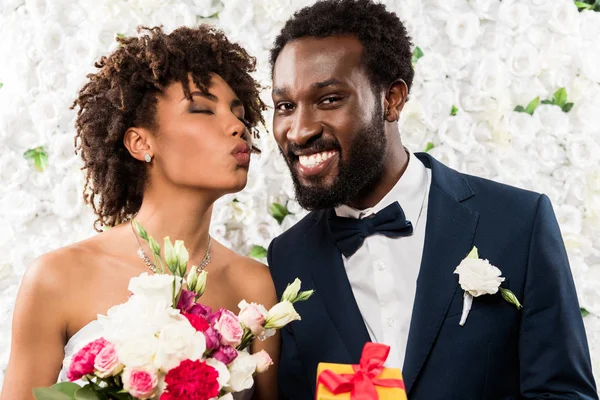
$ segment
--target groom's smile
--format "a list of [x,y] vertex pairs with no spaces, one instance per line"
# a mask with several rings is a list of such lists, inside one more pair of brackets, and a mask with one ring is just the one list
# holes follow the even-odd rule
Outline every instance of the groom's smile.
[[376,99],[371,81],[364,68],[363,47],[358,39],[346,36],[335,36],[324,38],[302,38],[288,43],[282,50],[273,67],[273,100],[275,107],[273,126],[276,141],[290,168],[298,200],[302,206],[309,209],[330,207],[348,202],[361,190],[380,177],[385,153],[385,139],[383,125],[382,105]]

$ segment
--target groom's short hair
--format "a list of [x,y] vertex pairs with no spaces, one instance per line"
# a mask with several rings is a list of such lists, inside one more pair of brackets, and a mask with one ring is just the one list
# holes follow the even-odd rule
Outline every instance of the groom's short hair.
[[363,63],[373,85],[378,89],[388,86],[397,79],[403,79],[410,90],[414,74],[412,62],[411,40],[403,24],[394,12],[387,11],[384,5],[375,3],[371,0],[324,0],[299,10],[288,20],[276,39],[270,54],[270,61],[272,70],[280,53],[287,43],[305,37],[354,36],[360,41],[364,48]]

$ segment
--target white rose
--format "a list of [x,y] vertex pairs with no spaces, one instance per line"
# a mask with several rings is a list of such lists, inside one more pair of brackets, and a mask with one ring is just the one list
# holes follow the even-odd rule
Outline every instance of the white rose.
[[510,112],[505,117],[506,127],[511,138],[512,144],[517,150],[523,150],[534,142],[538,133],[542,128],[542,124],[539,119],[532,116],[527,113],[515,112]]
[[591,140],[588,135],[578,134],[571,134],[566,142],[566,155],[573,166],[586,170],[594,166],[598,165],[599,159],[599,151],[597,141]]
[[474,126],[473,121],[469,114],[459,111],[457,115],[448,117],[444,123],[439,128],[439,137],[441,142],[464,154],[468,154],[476,143],[473,134],[473,130]]
[[541,62],[538,50],[530,44],[523,42],[518,42],[513,48],[508,60],[509,71],[516,76],[521,77],[530,77],[539,74],[541,70]]
[[600,68],[597,66],[600,65],[600,42],[596,40],[594,41],[588,41],[579,44],[579,52],[581,60],[581,66],[583,74],[589,79],[595,82],[600,83]]
[[506,93],[508,90],[509,78],[505,63],[501,61],[497,55],[489,55],[480,60],[479,65],[472,79],[473,85],[484,94],[492,96],[497,94]]
[[194,27],[197,23],[197,13],[196,15],[186,3],[167,3],[159,10],[157,10],[155,15],[165,27],[165,31],[170,32],[179,27]]
[[[551,16],[548,22],[550,29],[560,34],[565,35],[575,33],[579,27],[579,13],[575,3],[567,0],[558,0],[553,2],[552,3],[552,9]],[[585,32],[586,36],[587,32]]]
[[469,48],[474,46],[481,32],[480,27],[480,19],[475,13],[471,12],[463,12],[465,13],[453,14],[446,24],[446,32],[452,44],[464,48]]
[[547,90],[537,77],[530,78],[520,77],[510,79],[510,95],[515,105],[522,105],[524,108],[529,102],[535,98],[534,94],[545,93]]
[[568,114],[563,112],[561,108],[554,105],[540,104],[537,108],[533,116],[538,119],[542,126],[542,132],[541,137],[549,136],[553,136],[559,139],[566,138],[570,131],[570,122]]
[[557,205],[556,216],[558,221],[561,228],[561,232],[565,234],[579,234],[582,229],[582,215],[580,209],[571,205],[567,204]]
[[524,31],[533,23],[533,19],[530,14],[529,8],[525,4],[514,1],[502,1],[499,7],[498,14],[498,23],[499,27],[506,27],[515,33],[519,33]]
[[160,299],[171,304],[173,296],[173,282],[176,282],[175,292],[178,292],[181,287],[181,278],[165,274],[149,274],[145,272],[140,275],[131,279],[129,283],[128,290],[135,295],[153,298]]
[[40,40],[38,45],[40,50],[42,50],[46,54],[58,54],[59,51],[62,51],[65,40],[66,35],[64,31],[63,26],[56,21],[58,20],[49,20],[52,21],[48,23],[41,29],[39,31],[44,33],[38,36],[39,40]]
[[583,32],[586,38],[590,38],[591,39],[600,37],[600,13],[590,10],[586,10],[579,13],[579,19],[578,19],[580,26],[580,32]]
[[217,371],[218,375],[217,381],[218,381],[220,389],[224,388],[224,387],[228,386],[230,378],[230,372],[225,364],[213,358],[209,358],[206,360],[206,364],[212,367]]
[[24,183],[27,179],[32,171],[32,169],[28,162],[23,156],[18,154],[7,147],[0,145],[0,153],[3,157],[0,157],[0,181],[3,187],[2,190],[9,191]]
[[222,6],[219,1],[211,0],[184,0],[183,3],[190,7],[192,13],[201,17],[206,18],[211,16],[215,14]]
[[447,68],[448,68],[449,75],[456,79],[461,79],[468,69],[464,67],[471,65],[473,57],[473,53],[470,49],[466,49],[457,47],[452,47],[445,55]]
[[472,258],[465,258],[456,269],[454,273],[459,275],[459,283],[462,289],[475,297],[487,294],[496,294],[500,285],[505,279],[501,276],[501,271],[496,267],[490,264],[488,260]]
[[59,60],[52,58],[44,58],[37,67],[36,72],[39,83],[45,90],[61,89],[67,86],[66,85],[67,80],[64,63]]
[[67,173],[60,183],[53,188],[52,191],[53,202],[52,207],[55,214],[66,219],[71,220],[80,215],[84,205],[82,193],[82,189],[84,182],[82,175],[77,171],[73,173]]
[[596,192],[600,192],[600,167],[596,167],[586,171],[586,181],[588,186],[590,190]]
[[159,348],[159,341],[154,335],[148,335],[150,336],[145,336],[130,338],[115,346],[116,348],[118,359],[127,367],[150,367],[154,364],[154,359]]
[[0,291],[2,291],[14,284],[18,283],[18,277],[15,273],[12,265],[8,263],[0,263]]
[[460,169],[462,171],[469,174],[489,179],[494,179],[497,175],[497,166],[493,158],[486,154],[482,151],[478,152],[474,152],[466,157],[462,160],[462,165]]
[[5,218],[12,223],[25,224],[34,218],[41,206],[39,198],[28,192],[21,190],[14,190],[4,194],[4,196],[0,197],[0,209],[3,213]]
[[537,162],[534,165],[541,171],[550,173],[565,163],[566,159],[565,151],[558,143],[556,139],[550,136],[541,136],[537,141],[535,147],[531,147],[527,152],[532,155]]
[[435,81],[444,78],[447,72],[445,59],[440,53],[426,52],[423,57],[419,59],[415,67],[415,73],[421,75],[422,79],[426,81]]
[[301,320],[300,315],[296,311],[292,303],[288,301],[282,301],[271,308],[268,312],[266,318],[265,329],[279,329],[291,322],[297,320]]
[[230,373],[229,386],[228,391],[239,392],[251,388],[254,382],[253,377],[256,370],[256,361],[251,355],[245,352],[240,352],[238,356],[228,367]]
[[206,349],[206,340],[202,332],[197,331],[187,320],[174,320],[163,328],[160,333],[158,338],[159,342],[159,347],[154,360],[155,367],[165,372],[175,367],[183,360],[188,359],[194,361],[200,359]]
[[495,0],[470,0],[469,3],[470,7],[473,9],[480,19],[494,20],[494,16],[497,14],[497,10],[499,6],[498,2]]
[[436,129],[450,114],[452,106],[456,104],[456,100],[455,93],[448,87],[438,82],[430,82],[423,85],[423,90],[419,92],[418,96],[416,100],[422,105],[426,122],[430,128]]
[[[576,103],[576,107],[569,113],[575,113],[578,126],[585,133],[589,132],[591,133],[596,131],[600,125],[600,108],[600,99],[592,99],[588,100],[582,98],[580,103]],[[595,83],[590,83],[591,85],[595,85]]]

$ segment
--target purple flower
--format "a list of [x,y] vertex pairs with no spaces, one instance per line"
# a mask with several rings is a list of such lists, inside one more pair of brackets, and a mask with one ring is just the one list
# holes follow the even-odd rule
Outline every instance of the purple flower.
[[211,326],[204,333],[204,334],[206,341],[206,345],[207,349],[218,349],[220,345],[220,340],[221,338],[219,332]]
[[230,346],[221,346],[217,351],[213,353],[212,357],[223,363],[227,365],[233,361],[237,358],[238,354],[237,350]]
[[212,311],[210,307],[200,304],[195,302],[195,293],[191,291],[183,289],[176,308],[183,312],[181,313],[197,315],[205,317],[208,317],[211,312]]

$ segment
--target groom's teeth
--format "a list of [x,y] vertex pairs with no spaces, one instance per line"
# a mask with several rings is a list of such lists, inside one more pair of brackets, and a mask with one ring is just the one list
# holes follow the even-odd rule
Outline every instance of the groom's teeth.
[[337,153],[334,151],[327,152],[323,152],[315,154],[308,156],[299,156],[299,161],[301,165],[308,168],[312,168],[333,157]]

